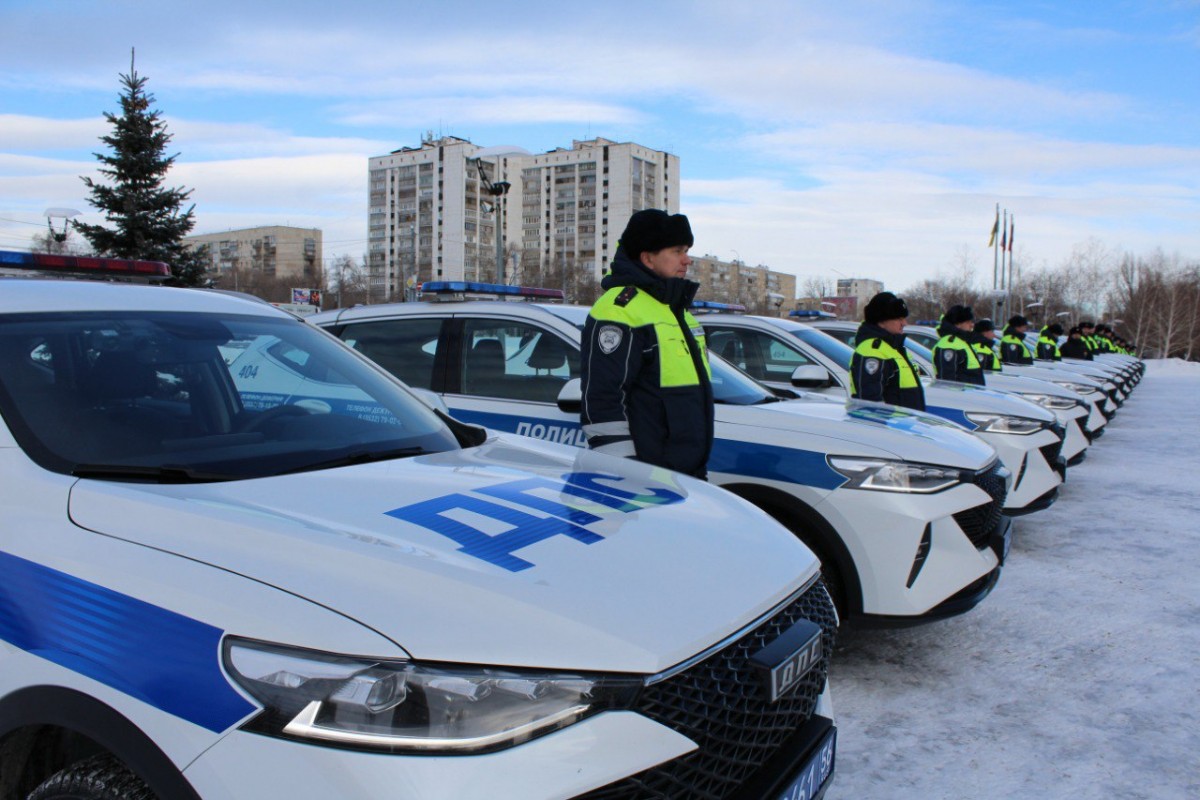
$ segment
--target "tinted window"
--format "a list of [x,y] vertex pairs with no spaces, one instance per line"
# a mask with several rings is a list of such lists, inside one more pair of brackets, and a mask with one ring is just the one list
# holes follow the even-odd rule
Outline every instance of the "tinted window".
[[579,357],[577,349],[553,333],[533,325],[507,320],[467,319],[465,324],[462,342],[461,365],[461,390],[463,394],[550,403],[555,402],[563,386],[570,378],[579,376]]
[[433,390],[433,371],[442,323],[440,319],[415,318],[367,322],[352,324],[343,329],[340,336],[347,344],[362,353],[408,385]]
[[758,380],[780,382],[788,382],[796,368],[813,362],[795,349],[785,345],[769,334],[738,328],[706,324],[705,329],[709,349]]

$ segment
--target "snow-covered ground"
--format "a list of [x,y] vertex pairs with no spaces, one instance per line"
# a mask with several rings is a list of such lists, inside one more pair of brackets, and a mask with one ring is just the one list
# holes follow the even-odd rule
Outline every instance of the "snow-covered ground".
[[921,798],[1154,798],[1200,798],[1200,364],[1172,360],[1148,362],[1147,375],[1079,466],[1070,469],[1058,502],[1047,510],[1018,519],[1011,557],[992,596],[966,615],[917,628],[898,630],[843,630],[830,672],[839,732],[837,772],[826,800]]

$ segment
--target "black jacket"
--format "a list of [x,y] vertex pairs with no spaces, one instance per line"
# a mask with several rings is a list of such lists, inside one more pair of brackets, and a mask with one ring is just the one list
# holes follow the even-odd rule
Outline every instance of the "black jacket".
[[583,331],[581,375],[583,398],[581,420],[590,448],[628,457],[704,478],[713,441],[714,402],[702,330],[687,311],[699,285],[685,279],[663,280],[629,258],[618,248],[610,273],[601,281],[605,294],[594,304]]
[[1059,348],[1060,353],[1063,358],[1068,358],[1090,360],[1094,360],[1094,357],[1084,341],[1081,339],[1076,339],[1068,338]]
[[[941,337],[951,336],[965,343],[966,348],[970,350],[971,357],[964,350],[943,348],[936,346],[933,350],[936,378],[943,380],[981,385],[986,385],[983,366],[979,362],[979,357],[972,347],[976,342],[982,340],[982,335],[963,330],[943,321],[936,330]],[[976,366],[971,366],[972,357]]]
[[[917,410],[925,410],[925,400],[922,385],[904,346],[905,334],[892,335],[877,325],[863,322],[856,335],[856,348],[851,364],[852,396],[860,399],[887,403]],[[894,359],[872,356],[872,350],[877,343],[888,345],[896,350],[908,364],[915,381],[915,386],[901,387],[901,369]],[[861,346],[868,342],[866,349]]]

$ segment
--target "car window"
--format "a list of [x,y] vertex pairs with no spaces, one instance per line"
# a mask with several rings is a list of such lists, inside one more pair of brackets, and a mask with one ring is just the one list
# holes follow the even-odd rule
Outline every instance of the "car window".
[[46,469],[91,477],[166,479],[232,479],[264,476],[312,468],[350,453],[358,460],[401,449],[435,451],[458,447],[453,435],[429,408],[308,324],[293,319],[238,315],[122,311],[0,315],[0,411],[23,449]]
[[412,318],[354,323],[346,326],[340,333],[341,339],[410,386],[433,390],[433,373],[442,323],[440,318]]
[[553,333],[534,325],[508,320],[468,319],[464,321],[461,357],[461,393],[468,395],[551,403],[555,402],[563,386],[569,379],[580,376],[578,350]]
[[814,363],[811,359],[768,334],[757,331],[716,325],[705,326],[708,348],[758,380],[781,382],[788,382],[797,367]]

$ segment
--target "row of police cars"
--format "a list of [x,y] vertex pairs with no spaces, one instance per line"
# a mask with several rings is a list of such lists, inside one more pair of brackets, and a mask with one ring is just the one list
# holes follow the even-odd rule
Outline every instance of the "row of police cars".
[[554,303],[553,292],[461,284],[426,285],[428,302],[348,309],[300,319],[244,295],[143,285],[169,274],[157,263],[0,253],[0,273],[93,275],[106,281],[5,277],[0,286],[0,800],[191,798],[582,798],[812,798],[822,795],[834,771],[837,734],[826,676],[840,618],[905,625],[967,611],[994,587],[1011,541],[1014,517],[1052,503],[1067,467],[1099,432],[1087,394],[1030,376],[1028,392],[945,388],[933,414],[848,402],[837,394],[836,339],[801,325],[819,344],[783,352],[805,338],[782,328],[767,372],[709,323],[799,324],[726,314],[705,315],[718,413],[710,483],[587,450],[579,428],[579,338],[587,309]]

